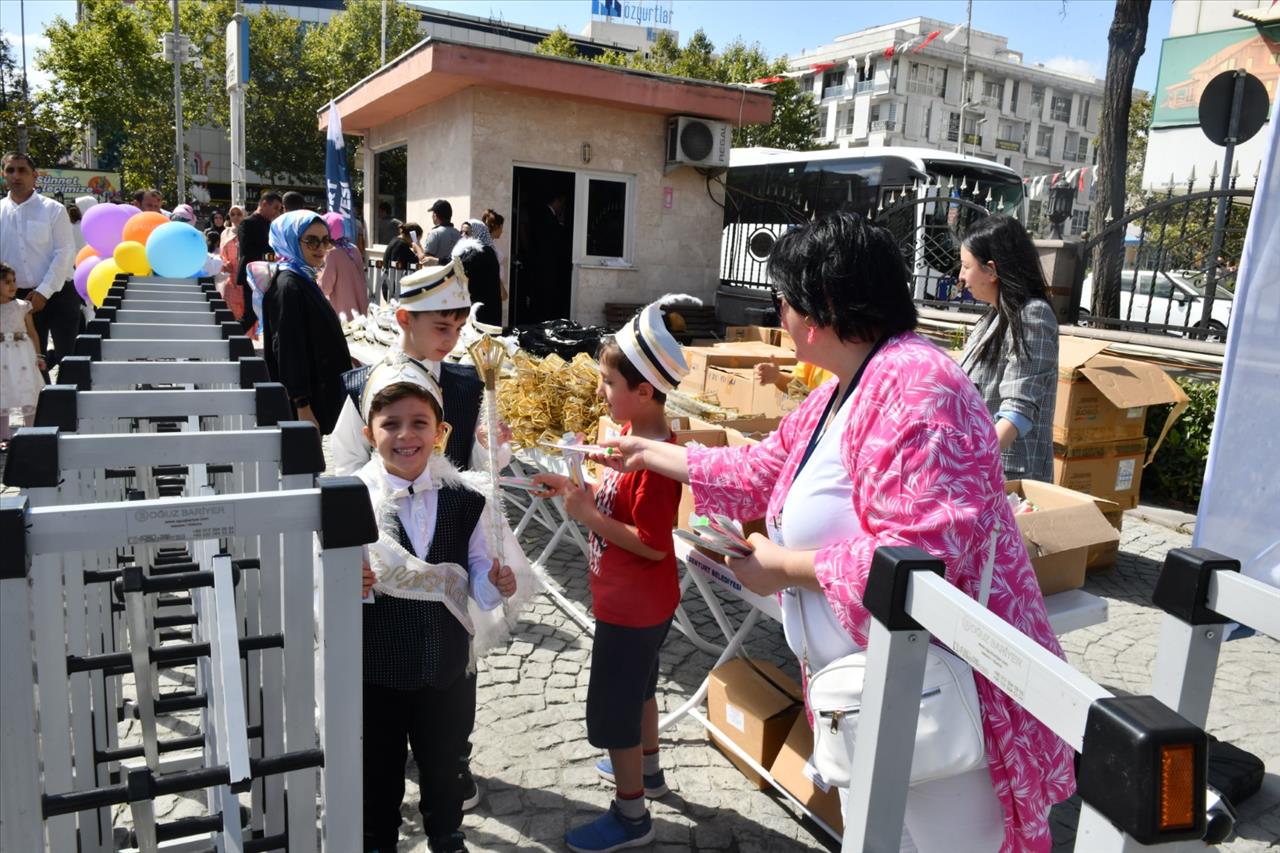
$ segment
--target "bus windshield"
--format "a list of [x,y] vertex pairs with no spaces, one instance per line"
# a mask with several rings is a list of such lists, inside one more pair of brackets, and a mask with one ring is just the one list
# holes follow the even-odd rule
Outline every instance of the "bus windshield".
[[993,213],[1000,213],[1020,218],[1024,189],[1021,180],[1014,175],[973,164],[941,160],[925,160],[925,169],[935,183],[944,178],[951,186],[966,183],[972,188],[976,183],[978,190],[972,197],[985,202],[988,191],[993,199],[987,208]]

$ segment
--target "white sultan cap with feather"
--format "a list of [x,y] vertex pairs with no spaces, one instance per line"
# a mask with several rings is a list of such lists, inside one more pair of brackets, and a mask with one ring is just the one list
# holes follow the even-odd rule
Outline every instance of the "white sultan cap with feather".
[[401,281],[398,306],[412,312],[469,309],[471,304],[466,275],[460,261],[450,260],[442,265],[424,268],[404,276]]
[[[690,371],[679,344],[668,329],[664,320],[662,306],[675,301],[669,296],[646,306],[616,333],[615,340],[626,358],[654,388],[663,393],[673,391]],[[691,300],[695,304],[702,304],[693,297],[677,295],[681,303]]]
[[371,370],[367,378],[361,397],[360,413],[365,422],[369,421],[371,404],[377,394],[392,385],[403,383],[418,385],[426,389],[443,412],[443,395],[438,382],[426,366],[401,352],[393,352]]

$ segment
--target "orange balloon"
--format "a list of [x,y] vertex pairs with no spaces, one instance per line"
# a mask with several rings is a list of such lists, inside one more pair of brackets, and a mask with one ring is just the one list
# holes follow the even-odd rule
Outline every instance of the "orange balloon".
[[96,256],[97,254],[96,250],[90,245],[85,245],[78,253],[74,262],[74,266],[78,267],[82,261],[90,257]]
[[153,230],[169,221],[163,214],[154,211],[137,213],[127,220],[122,231],[121,242],[133,241],[144,245]]

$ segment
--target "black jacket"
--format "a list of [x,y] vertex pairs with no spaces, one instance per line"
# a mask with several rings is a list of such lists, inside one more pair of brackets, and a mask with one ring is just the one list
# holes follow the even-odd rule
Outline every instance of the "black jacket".
[[263,300],[263,329],[264,355],[271,378],[285,385],[291,399],[307,397],[323,434],[329,434],[336,424],[344,399],[343,373],[351,369],[352,363],[338,317],[316,283],[291,269],[281,268],[276,274]]

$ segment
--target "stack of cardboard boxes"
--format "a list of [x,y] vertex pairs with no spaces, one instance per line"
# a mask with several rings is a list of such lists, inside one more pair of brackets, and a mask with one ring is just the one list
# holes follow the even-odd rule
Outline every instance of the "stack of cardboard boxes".
[[[1154,364],[1100,355],[1108,344],[1099,340],[1065,337],[1059,340],[1059,374],[1053,432],[1054,448],[1054,480],[1058,485],[1114,503],[1105,513],[1119,530],[1121,514],[1138,505],[1143,465],[1152,458],[1171,425],[1187,406],[1188,397],[1166,372]],[[1149,451],[1144,429],[1149,405],[1173,404],[1159,437]]]

